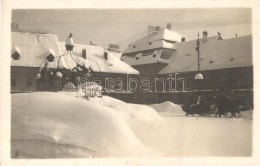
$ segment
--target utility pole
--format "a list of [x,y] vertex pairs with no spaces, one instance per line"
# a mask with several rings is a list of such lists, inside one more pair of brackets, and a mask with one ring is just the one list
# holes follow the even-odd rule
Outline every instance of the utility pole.
[[200,45],[199,36],[199,32],[198,34],[198,38],[196,44],[196,50],[198,53],[197,59],[198,63],[197,61],[198,65],[198,70],[196,75],[195,76],[195,80],[203,80],[203,76],[201,72],[200,74]]
[[198,56],[198,72],[200,72],[200,45],[199,36],[199,32],[198,34],[197,46]]

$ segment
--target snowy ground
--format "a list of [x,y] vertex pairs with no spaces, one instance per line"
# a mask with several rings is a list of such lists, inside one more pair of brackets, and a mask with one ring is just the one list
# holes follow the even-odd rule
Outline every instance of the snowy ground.
[[231,118],[195,117],[185,117],[181,107],[170,102],[163,103],[150,106],[131,104],[106,96],[102,98],[92,98],[90,101],[74,97],[77,95],[58,93],[38,92],[36,93],[12,94],[11,146],[12,158],[58,158],[91,157],[129,157],[190,156],[250,156],[252,149],[252,111],[247,111],[242,113],[242,117],[235,119]]

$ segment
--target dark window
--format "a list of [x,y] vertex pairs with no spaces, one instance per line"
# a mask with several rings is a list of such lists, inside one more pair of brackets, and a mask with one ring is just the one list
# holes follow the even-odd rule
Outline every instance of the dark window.
[[130,57],[135,57],[137,53],[130,53],[122,55],[123,58],[123,56]]
[[16,76],[13,72],[11,75],[11,86],[16,86]]
[[161,58],[164,59],[170,59],[168,58],[172,57],[173,54],[175,50],[167,49],[163,49],[162,51]]
[[12,58],[15,60],[19,60],[20,58],[20,54],[17,52],[16,52],[12,54]]
[[175,42],[176,44],[176,41],[164,40],[165,42],[174,44]]
[[147,50],[143,52],[143,56],[148,56],[152,54],[154,54],[152,53],[156,50]]
[[53,62],[54,58],[55,57],[51,54],[50,53],[47,57],[47,59],[49,62]]
[[32,85],[32,76],[27,76],[26,85],[27,87],[31,87]]

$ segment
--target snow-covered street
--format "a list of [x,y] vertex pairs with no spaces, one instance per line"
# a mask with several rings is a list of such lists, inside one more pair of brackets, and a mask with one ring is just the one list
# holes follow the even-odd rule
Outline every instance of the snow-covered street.
[[102,98],[91,98],[91,101],[60,93],[42,92],[36,92],[34,93],[12,94],[11,146],[12,158],[42,158],[107,157],[156,157],[167,156],[167,157],[178,156],[250,156],[252,152],[252,117],[252,111],[244,111],[241,118],[190,117],[186,117],[180,106],[170,102],[149,106],[143,105],[131,104],[106,96]]
[[184,117],[162,116],[165,121],[165,126],[157,126],[152,129],[149,125],[143,125],[139,128],[135,132],[139,139],[154,150],[159,151],[166,156],[212,156],[247,156],[251,155],[252,141],[252,121],[244,120],[240,119],[218,118],[190,117]]

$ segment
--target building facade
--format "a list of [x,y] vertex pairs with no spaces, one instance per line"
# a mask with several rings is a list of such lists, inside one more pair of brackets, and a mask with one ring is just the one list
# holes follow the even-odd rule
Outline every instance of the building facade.
[[[117,96],[120,93],[119,97],[126,98],[124,94],[126,91],[126,81],[127,77],[137,77],[140,73],[124,62],[119,59],[119,55],[113,55],[115,54],[121,54],[117,52],[114,53],[106,51],[104,48],[92,45],[74,44],[73,52],[66,50],[65,43],[59,42],[57,36],[52,34],[22,31],[17,30],[12,32],[11,68],[11,93],[42,91],[58,91],[67,90],[63,88],[70,82],[72,86],[68,90],[78,90],[79,86],[87,82],[95,81],[98,84],[103,87],[104,93]],[[122,82],[117,83],[118,80]]]
[[[152,102],[173,101],[176,103],[190,103],[195,95],[213,96],[231,92],[242,99],[243,97],[246,102],[253,103],[253,73],[252,50],[252,35],[244,36],[227,39],[224,39],[219,32],[217,36],[208,37],[208,32],[204,31],[198,39],[188,41],[182,36],[170,29],[166,29],[162,28],[136,41],[129,44],[127,49],[124,51],[121,59],[140,72],[140,78],[147,78],[147,84],[146,93],[141,93],[144,102]],[[202,80],[195,79],[195,75],[199,73],[203,76]]]

